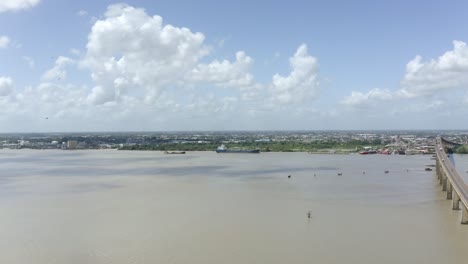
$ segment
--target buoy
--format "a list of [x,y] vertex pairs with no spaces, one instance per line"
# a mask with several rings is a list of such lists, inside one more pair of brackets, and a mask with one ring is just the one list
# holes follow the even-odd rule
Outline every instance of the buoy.
[[288,178],[291,178],[291,175],[288,175]]

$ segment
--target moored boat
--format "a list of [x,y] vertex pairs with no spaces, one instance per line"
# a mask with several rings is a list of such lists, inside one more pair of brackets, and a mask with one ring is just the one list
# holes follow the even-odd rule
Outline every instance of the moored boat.
[[187,152],[183,151],[166,151],[163,153],[168,154],[184,154]]
[[373,154],[377,154],[377,151],[371,147],[369,146],[363,148],[364,150],[360,152],[358,153],[362,155]]
[[372,154],[377,154],[377,151],[373,150],[367,150],[369,151],[366,150],[364,151],[359,152],[359,154],[363,155]]

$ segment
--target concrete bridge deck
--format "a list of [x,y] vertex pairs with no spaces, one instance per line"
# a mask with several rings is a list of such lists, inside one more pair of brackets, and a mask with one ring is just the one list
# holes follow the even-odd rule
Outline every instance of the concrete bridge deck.
[[438,137],[436,141],[436,150],[437,160],[436,170],[439,181],[440,179],[440,184],[442,184],[442,190],[447,192],[447,199],[453,199],[452,206],[453,210],[460,210],[460,201],[462,204],[462,217],[461,224],[468,224],[468,186],[464,182],[463,178],[459,174],[452,163],[447,157],[447,153],[445,152],[445,148],[449,145],[453,146],[456,144],[449,144],[452,143]]

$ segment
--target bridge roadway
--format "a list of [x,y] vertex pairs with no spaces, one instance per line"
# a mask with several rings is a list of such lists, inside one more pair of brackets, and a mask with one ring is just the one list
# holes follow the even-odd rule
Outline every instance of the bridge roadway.
[[443,191],[447,191],[447,199],[453,199],[452,206],[452,210],[459,210],[460,206],[459,202],[461,201],[462,205],[462,215],[461,224],[468,224],[468,186],[464,182],[464,181],[455,168],[451,161],[447,158],[447,154],[445,151],[445,146],[440,137],[436,141],[436,153],[437,157],[436,161],[436,170],[439,181],[440,179],[440,184],[442,184]]

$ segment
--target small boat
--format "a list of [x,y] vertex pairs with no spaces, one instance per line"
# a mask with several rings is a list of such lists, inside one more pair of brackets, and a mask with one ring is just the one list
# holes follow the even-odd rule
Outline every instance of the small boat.
[[337,176],[342,176],[342,173],[337,173]]
[[184,154],[187,152],[183,151],[166,151],[163,153],[168,154]]
[[432,169],[430,168],[425,168],[425,171],[432,171]]
[[386,169],[384,173],[386,173],[386,174],[390,172],[387,170]]

